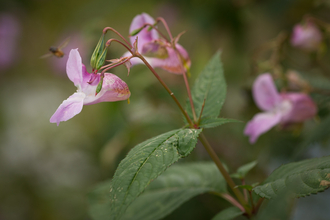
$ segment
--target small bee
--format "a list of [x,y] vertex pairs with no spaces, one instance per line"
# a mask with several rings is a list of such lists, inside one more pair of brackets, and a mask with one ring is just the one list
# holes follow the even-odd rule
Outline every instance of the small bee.
[[70,38],[68,38],[62,42],[58,47],[53,46],[52,45],[49,49],[50,52],[40,57],[41,58],[45,58],[49,57],[53,55],[59,58],[61,58],[65,55],[63,51],[60,49],[62,49],[67,46],[68,42],[69,42]]

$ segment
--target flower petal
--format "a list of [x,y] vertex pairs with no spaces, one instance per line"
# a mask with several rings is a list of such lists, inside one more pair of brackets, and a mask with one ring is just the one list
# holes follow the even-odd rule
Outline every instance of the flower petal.
[[303,121],[311,118],[315,116],[317,112],[317,107],[313,100],[307,95],[303,93],[284,93],[286,94],[282,94],[282,97],[290,101],[292,105],[292,109],[288,113],[283,116],[281,124],[282,123],[303,122]]
[[[189,69],[191,64],[190,59],[187,52],[186,51],[182,46],[178,44],[176,47],[178,51],[181,55],[181,59],[183,60],[183,68],[185,69],[182,69],[182,65],[180,59],[174,49],[167,47],[168,57],[164,59],[144,56],[144,57],[147,61],[153,68],[158,67],[173,73],[180,74],[181,74]],[[139,58],[133,57],[135,58],[130,59],[132,66],[139,64],[143,64],[143,63]],[[132,55],[128,51],[122,56],[125,57]]]
[[61,121],[66,121],[70,119],[76,115],[80,113],[83,107],[83,103],[85,96],[85,94],[80,92],[77,92],[70,96],[68,99],[64,100],[50,119],[50,122],[53,123],[57,123],[57,127]]
[[[137,36],[138,38],[138,51],[141,51],[144,44],[153,40],[159,39],[157,31],[154,29],[153,29],[149,31],[148,30],[150,26],[147,26],[142,30],[135,36],[130,37],[130,40],[132,44],[133,44]],[[152,24],[156,23],[155,22],[155,20],[149,15],[145,13],[141,13],[143,14],[138,15],[135,17],[134,18],[129,29],[130,33],[137,29],[141,28],[141,27],[147,23]]]
[[66,68],[67,74],[69,78],[74,84],[75,86],[79,87],[81,84],[83,79],[82,70],[82,62],[78,49],[72,49],[69,54],[69,58],[68,59]]
[[266,111],[272,110],[281,100],[281,97],[277,91],[271,75],[269,73],[265,73],[258,76],[253,85],[253,86],[252,90],[254,99],[258,107],[263,110]]
[[248,122],[245,128],[244,133],[246,135],[250,137],[249,140],[251,144],[255,143],[259,136],[264,133],[271,129],[274,126],[280,122],[282,116],[280,113],[268,112],[264,112],[266,113],[261,113],[257,114],[253,117],[251,121]]
[[[176,47],[178,51],[176,52],[173,48],[167,47],[168,54],[168,58],[164,59],[149,57],[150,64],[154,67],[159,67],[172,73],[181,74],[185,71],[187,71],[190,67],[191,62],[187,52],[186,51],[181,45],[177,44]],[[180,54],[176,53],[179,52]]]
[[131,93],[130,92],[128,87],[126,83],[117,76],[113,74],[109,73],[105,73],[104,76],[102,87],[101,91],[95,96],[96,86],[98,85],[94,86],[93,90],[91,89],[92,92],[86,93],[86,97],[84,101],[85,106],[86,105],[95,104],[101,102],[111,102],[125,100],[129,98]]

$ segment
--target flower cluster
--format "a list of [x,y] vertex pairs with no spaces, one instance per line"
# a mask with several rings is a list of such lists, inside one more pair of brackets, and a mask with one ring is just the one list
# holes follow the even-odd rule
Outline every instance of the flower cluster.
[[[139,53],[141,53],[152,67],[158,67],[168,71],[172,73],[181,74],[189,69],[191,64],[190,59],[187,52],[181,45],[177,43],[178,39],[174,39],[174,49],[172,44],[164,39],[160,37],[156,29],[149,30],[151,25],[155,24],[155,20],[149,15],[145,13],[143,13],[134,17],[129,30],[131,34],[138,29],[139,31],[137,35],[129,37],[132,44],[135,42],[136,38],[138,39],[137,44],[137,48]],[[132,65],[140,64],[144,63],[140,59],[136,58],[132,58],[131,61]],[[130,55],[128,52],[123,55],[125,57]]]
[[[129,99],[131,93],[126,83],[118,77],[110,73],[104,73],[107,67],[112,68],[116,66],[124,64],[129,70],[132,65],[143,63],[140,59],[130,52],[125,53],[123,57],[119,59],[114,59],[110,60],[113,64],[101,67],[105,61],[106,53],[111,41],[119,41],[111,38],[106,44],[104,41],[104,32],[92,56],[91,65],[93,69],[93,73],[88,73],[81,59],[78,49],[71,50],[67,63],[66,71],[69,78],[77,88],[77,91],[61,104],[51,118],[50,122],[59,124],[62,121],[67,121],[82,111],[83,105],[89,105],[101,102],[111,102]],[[137,29],[141,29],[137,35],[130,37],[132,45],[131,51],[140,53],[148,61],[152,67],[159,67],[173,73],[181,74],[190,68],[190,60],[187,52],[181,45],[177,44],[178,38],[171,39],[171,43],[165,39],[160,37],[154,26],[155,20],[147,14],[144,13],[135,17],[132,22],[130,29],[131,32]],[[98,69],[105,69],[102,73],[97,73]]]
[[309,96],[303,93],[295,93],[291,92],[283,93],[278,93],[272,78],[269,73],[259,75],[253,84],[253,96],[256,103],[259,108],[265,112],[256,114],[247,124],[244,131],[244,134],[250,137],[250,143],[255,143],[259,136],[269,130],[276,125],[280,124],[284,126],[293,123],[302,122],[315,116],[317,112],[317,108],[315,104]]

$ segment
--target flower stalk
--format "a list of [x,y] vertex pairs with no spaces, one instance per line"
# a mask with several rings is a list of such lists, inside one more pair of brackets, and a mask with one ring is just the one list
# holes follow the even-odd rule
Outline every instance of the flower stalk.
[[241,205],[244,207],[246,213],[249,215],[251,214],[251,210],[249,205],[247,201],[245,200],[243,195],[236,186],[236,185],[226,170],[222,164],[220,160],[216,154],[213,149],[210,145],[205,136],[202,132],[199,136],[199,139],[210,156],[211,158],[215,163],[221,173],[229,186],[233,192],[236,196]]

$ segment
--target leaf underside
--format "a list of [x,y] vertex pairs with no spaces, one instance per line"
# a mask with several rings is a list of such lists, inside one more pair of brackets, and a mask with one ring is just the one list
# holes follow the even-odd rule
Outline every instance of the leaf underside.
[[287,190],[294,194],[295,197],[302,197],[321,192],[328,188],[330,185],[330,156],[326,156],[328,157],[317,158],[305,160],[298,162],[291,163],[283,165],[274,171],[266,180],[263,184],[254,188],[253,191],[260,196],[269,199],[274,198],[280,193],[285,190]]
[[133,219],[136,220],[155,220],[160,219],[171,213],[173,211],[186,201],[197,195],[211,191],[221,193],[226,192],[226,182],[214,164],[210,162],[204,163],[197,163],[179,164],[171,167],[155,180],[147,187],[146,191],[135,200],[126,211],[122,219],[127,220]]
[[[146,189],[128,208],[123,215],[121,219],[126,220],[132,219],[137,220],[155,220],[160,219],[171,213],[173,211],[186,201],[197,195],[208,192],[214,192],[223,193],[227,192],[226,183],[223,177],[219,172],[216,166],[211,162],[198,162],[192,163],[180,164],[169,167],[163,174],[153,181],[150,184]],[[111,181],[105,181],[97,186],[94,190],[89,193],[88,197],[90,206],[89,211],[93,219],[107,219],[110,214],[111,216],[109,193],[109,189],[111,186]]]

